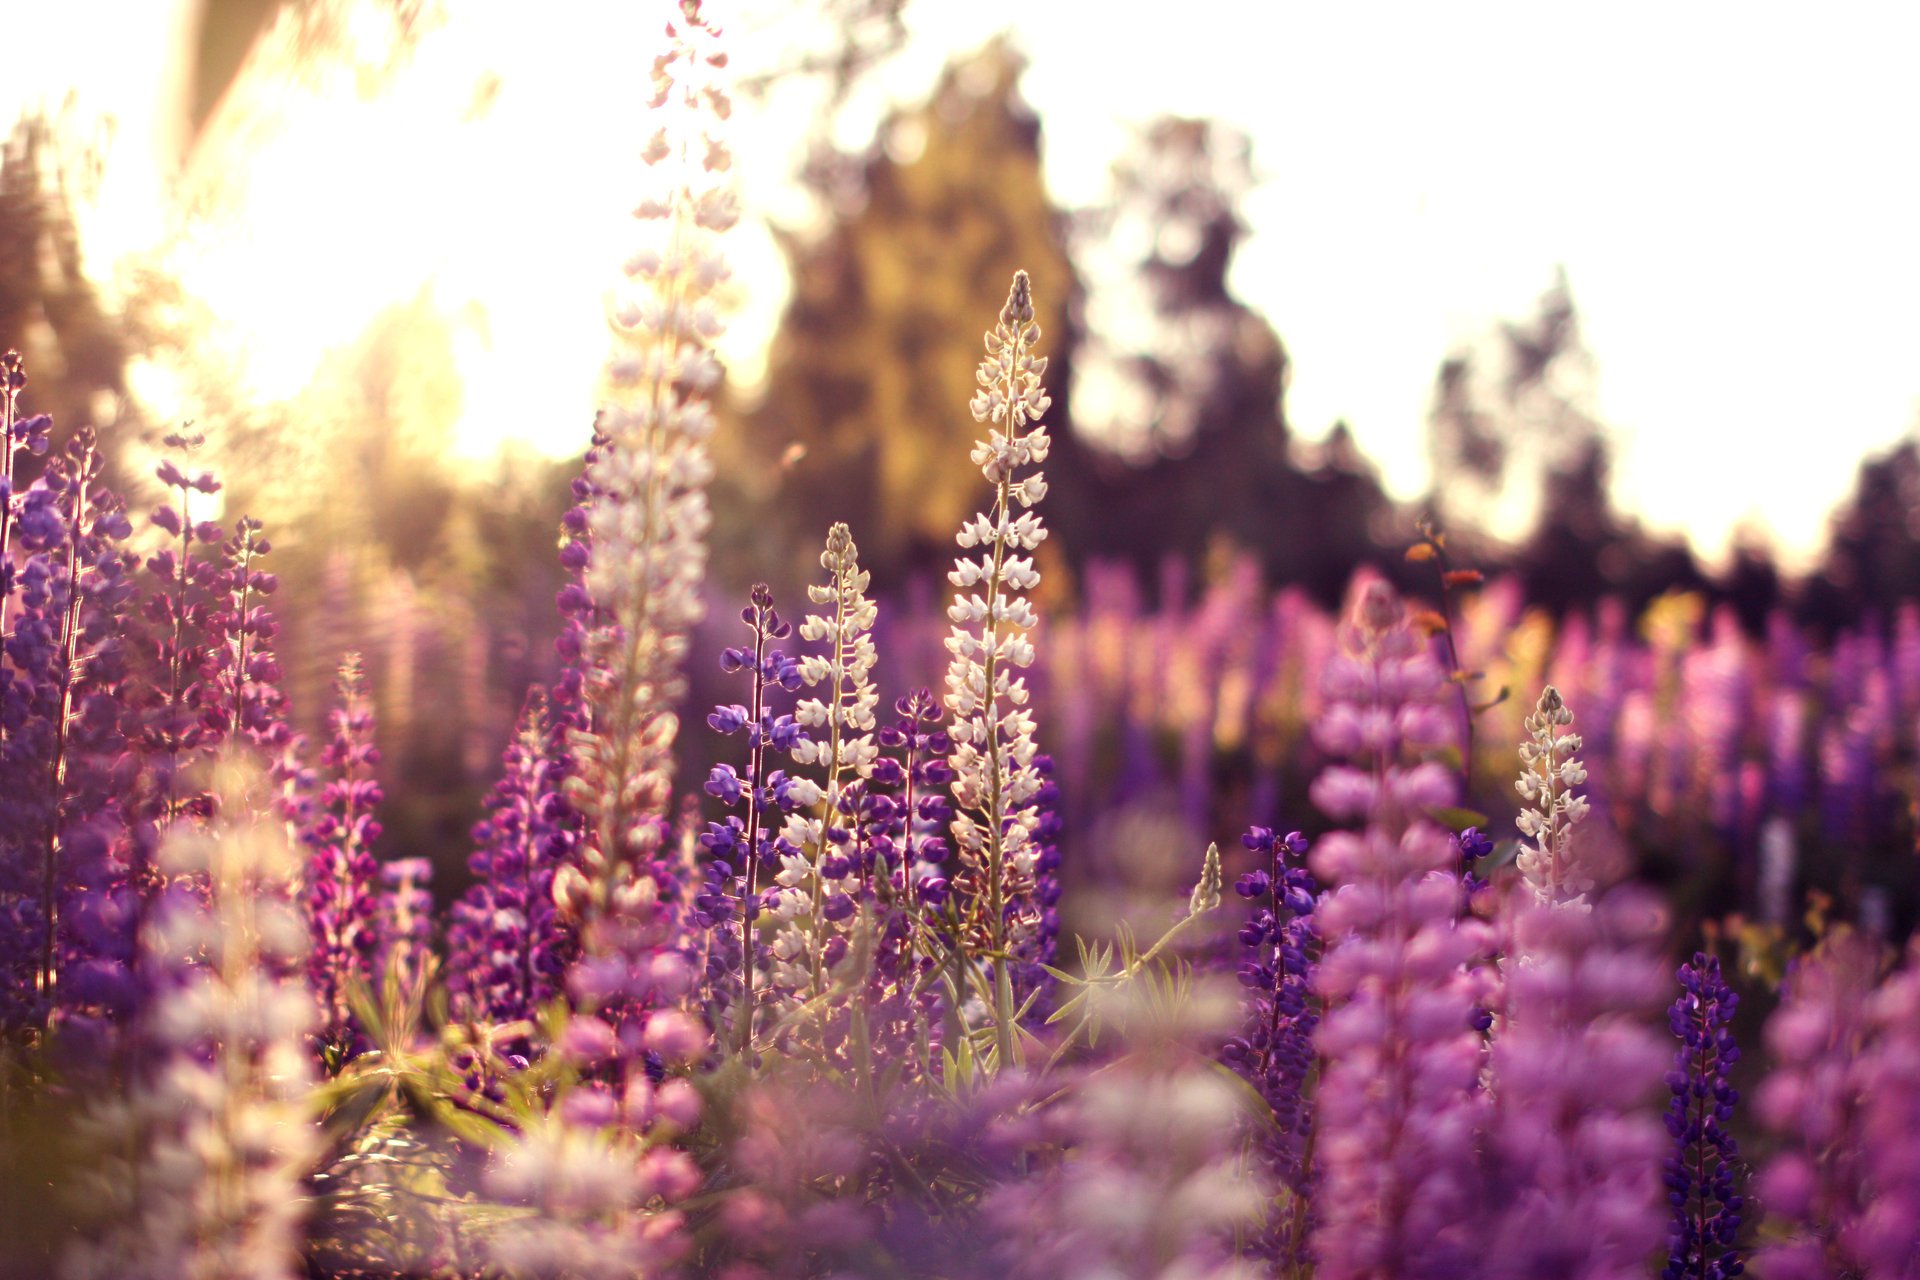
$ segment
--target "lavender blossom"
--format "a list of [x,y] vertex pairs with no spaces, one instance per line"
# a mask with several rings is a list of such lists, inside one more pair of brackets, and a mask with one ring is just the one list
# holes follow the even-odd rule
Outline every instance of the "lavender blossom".
[[[297,967],[306,932],[290,903],[297,872],[279,824],[239,819],[212,835],[177,826],[162,849],[162,871],[172,883],[144,932],[141,951],[152,994],[138,1022],[146,1064],[125,1093],[98,1101],[88,1124],[105,1162],[83,1191],[100,1228],[74,1242],[63,1261],[68,1280],[251,1276],[298,1276],[304,1196],[302,1179],[318,1151],[318,1134],[306,1112],[313,1067],[305,1045],[315,1011],[297,979],[284,976]],[[259,801],[243,794],[236,769],[220,788],[231,812],[244,812]]]
[[[0,907],[22,931],[3,945],[9,982],[7,1022],[34,1025],[48,1018],[56,1002],[70,1033],[102,1030],[131,1011],[135,908],[124,861],[116,856],[124,740],[120,725],[126,667],[118,622],[132,589],[120,543],[131,531],[117,497],[104,482],[104,465],[90,431],[81,431],[19,502],[16,534],[27,559],[20,573],[18,609],[5,648],[9,663],[0,713],[0,775],[9,795],[0,833]],[[79,1060],[93,1056],[91,1044],[74,1043]]]
[[433,930],[431,885],[433,868],[429,859],[416,857],[395,859],[381,865],[380,873],[383,889],[378,898],[378,945],[372,972],[377,983],[403,997],[424,992],[426,981],[433,968],[432,940]]
[[1500,1003],[1503,1016],[1492,1037],[1492,1111],[1486,1161],[1488,1181],[1478,1274],[1513,1280],[1627,1279],[1645,1275],[1645,1259],[1664,1237],[1668,1213],[1658,1200],[1658,1173],[1665,1143],[1649,1102],[1659,1088],[1666,1055],[1643,1021],[1661,993],[1660,971],[1649,945],[1663,924],[1659,909],[1630,891],[1617,889],[1581,910],[1532,902],[1513,907]]
[[365,694],[363,672],[358,654],[349,654],[340,664],[337,686],[339,705],[328,714],[332,735],[320,757],[328,776],[318,798],[317,817],[300,836],[308,848],[309,865],[305,878],[307,911],[312,938],[308,961],[308,978],[321,1011],[320,1042],[323,1058],[334,1068],[352,1054],[359,1032],[351,1007],[352,993],[371,987],[374,954],[380,942],[373,882],[377,865],[371,848],[382,830],[374,814],[383,797],[375,773],[380,756],[372,738],[373,716]]
[[995,424],[971,456],[995,491],[993,510],[964,523],[956,539],[963,550],[981,549],[978,558],[960,556],[948,578],[959,591],[947,613],[952,622],[946,703],[952,714],[954,839],[961,863],[961,947],[970,956],[993,956],[994,1022],[1000,1064],[1009,1065],[1015,1045],[1012,961],[1022,950],[1032,953],[1045,912],[1036,900],[1034,879],[1040,852],[1033,835],[1040,819],[1035,800],[1042,789],[1025,678],[1014,673],[1031,665],[1036,652],[1027,634],[1039,622],[1025,594],[1041,580],[1030,555],[1047,535],[1032,507],[1044,497],[1047,485],[1037,470],[1015,479],[1016,471],[1045,461],[1051,440],[1039,420],[1051,403],[1040,382],[1048,361],[1031,353],[1039,337],[1027,274],[1018,271],[995,328],[985,335],[987,355],[976,375],[981,387],[970,405],[976,420]]
[[1314,1062],[1313,1038],[1320,1019],[1312,991],[1319,941],[1313,921],[1317,892],[1312,876],[1299,862],[1309,845],[1299,831],[1280,836],[1269,828],[1253,827],[1241,841],[1265,865],[1238,878],[1234,890],[1253,904],[1255,912],[1237,934],[1249,957],[1238,968],[1237,979],[1246,992],[1241,1030],[1225,1044],[1221,1056],[1228,1066],[1252,1084],[1271,1111],[1270,1123],[1256,1126],[1256,1144],[1267,1172],[1289,1194],[1286,1204],[1275,1206],[1255,1242],[1255,1252],[1294,1269],[1305,1264],[1311,1197],[1307,1152],[1313,1112],[1305,1090]]
[[1873,1203],[1869,1177],[1869,1145],[1898,1144],[1910,1150],[1911,1133],[1904,1131],[1871,1135],[1865,1122],[1865,1102],[1856,1085],[1857,1063],[1868,1057],[1869,1003],[1882,960],[1879,946],[1843,928],[1829,934],[1813,952],[1795,961],[1783,986],[1783,999],[1763,1032],[1775,1065],[1755,1095],[1755,1111],[1782,1142],[1782,1150],[1764,1167],[1757,1191],[1779,1238],[1754,1252],[1755,1269],[1770,1280],[1823,1280],[1870,1273],[1860,1252],[1861,1226]]
[[[744,776],[728,763],[714,766],[705,789],[727,806],[743,808],[744,816],[729,815],[723,822],[712,824],[702,842],[712,856],[710,890],[696,899],[695,906],[719,933],[737,914],[740,934],[733,947],[741,982],[738,999],[723,976],[736,968],[719,944],[710,955],[711,1000],[716,1011],[730,1005],[734,1008],[733,1041],[740,1054],[751,1053],[756,997],[756,974],[761,965],[756,937],[758,913],[767,903],[758,890],[761,866],[802,856],[798,848],[775,830],[772,818],[817,803],[823,794],[816,784],[768,767],[768,751],[795,752],[805,736],[794,716],[775,714],[767,699],[772,690],[796,691],[802,682],[797,660],[780,650],[768,648],[770,641],[787,637],[793,629],[776,612],[770,588],[760,583],[751,590],[751,603],[740,615],[752,638],[751,645],[724,649],[720,662],[723,672],[747,672],[751,690],[749,706],[719,706],[708,717],[709,726],[724,734],[745,733],[748,757]],[[790,972],[785,974],[790,990],[796,983],[791,968],[795,955],[775,953]],[[737,865],[739,881],[738,893],[728,891]]]
[[1912,1277],[1920,1274],[1920,1155],[1915,1152],[1915,1134],[1920,1132],[1920,943],[1909,943],[1905,969],[1889,977],[1869,999],[1866,1010],[1871,1047],[1854,1063],[1853,1082],[1860,1098],[1861,1166],[1867,1193],[1863,1209],[1844,1240],[1870,1277]]
[[1673,1144],[1664,1171],[1673,1215],[1664,1280],[1727,1280],[1742,1273],[1745,1263],[1736,1246],[1746,1199],[1737,1192],[1738,1145],[1727,1128],[1739,1098],[1727,1075],[1741,1055],[1730,1028],[1739,1000],[1723,979],[1718,958],[1698,953],[1676,972],[1682,991],[1668,1013],[1674,1035],[1682,1042],[1667,1080],[1673,1095],[1665,1121]]
[[1410,762],[1411,752],[1444,744],[1449,734],[1448,689],[1443,672],[1406,624],[1401,603],[1384,583],[1366,588],[1353,621],[1343,632],[1344,653],[1330,661],[1323,678],[1328,702],[1315,731],[1321,749],[1358,765],[1328,767],[1311,789],[1316,805],[1336,820],[1364,819],[1364,830],[1332,832],[1315,845],[1309,861],[1317,878],[1339,886],[1320,903],[1314,921],[1327,946],[1312,985],[1326,1005],[1314,1040],[1324,1064],[1315,1105],[1317,1177],[1312,1249],[1324,1280],[1373,1277],[1417,1278],[1474,1274],[1476,1245],[1466,1228],[1473,1198],[1473,1091],[1482,1053],[1473,1023],[1479,999],[1464,967],[1487,946],[1478,922],[1459,920],[1462,897],[1448,835],[1422,815],[1452,800],[1455,781],[1439,764]]
[[488,816],[473,829],[474,851],[468,863],[478,883],[454,907],[449,939],[448,977],[456,1012],[464,1017],[493,1022],[533,1021],[560,993],[562,976],[578,951],[577,933],[560,914],[554,899],[554,880],[561,868],[573,865],[577,826],[558,788],[564,765],[561,743],[544,690],[531,691],[514,739],[504,754],[502,776],[487,797]]

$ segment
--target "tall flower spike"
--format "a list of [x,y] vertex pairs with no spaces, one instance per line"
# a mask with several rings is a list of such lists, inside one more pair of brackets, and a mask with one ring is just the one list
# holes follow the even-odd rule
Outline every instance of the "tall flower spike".
[[1272,1112],[1269,1124],[1256,1126],[1256,1147],[1269,1174],[1289,1193],[1286,1203],[1269,1205],[1268,1221],[1253,1243],[1258,1253],[1296,1271],[1307,1263],[1306,1245],[1311,1223],[1307,1141],[1313,1122],[1306,1084],[1314,1061],[1313,1036],[1320,1019],[1311,991],[1319,944],[1312,917],[1318,893],[1311,874],[1298,862],[1309,846],[1298,830],[1282,836],[1269,828],[1253,827],[1242,837],[1242,844],[1265,864],[1237,879],[1235,893],[1253,903],[1253,914],[1237,935],[1248,956],[1238,969],[1237,978],[1247,994],[1241,1028],[1223,1047],[1221,1058],[1257,1090]]
[[1554,906],[1583,907],[1595,884],[1591,874],[1576,864],[1570,838],[1572,827],[1588,813],[1588,801],[1571,790],[1585,781],[1588,774],[1576,756],[1581,746],[1580,735],[1563,731],[1573,723],[1573,715],[1554,686],[1545,686],[1535,710],[1523,723],[1530,739],[1520,745],[1521,771],[1516,787],[1524,802],[1517,821],[1521,835],[1534,843],[1523,847],[1515,862],[1539,902]]
[[547,697],[538,688],[530,692],[515,738],[504,753],[502,777],[487,796],[487,817],[475,826],[469,866],[477,882],[454,908],[449,940],[448,978],[456,1013],[465,1018],[501,1022],[535,1019],[559,992],[560,977],[577,952],[577,936],[554,902],[554,881],[561,868],[572,865],[575,827],[558,787],[563,768]]
[[662,123],[641,157],[661,178],[635,207],[643,241],[624,266],[631,288],[616,304],[612,317],[623,349],[606,369],[610,392],[584,477],[584,512],[564,556],[580,575],[568,645],[577,651],[582,723],[569,741],[572,768],[565,796],[581,815],[582,941],[591,962],[575,971],[575,996],[594,1004],[621,999],[646,1003],[679,996],[689,975],[674,960],[674,899],[666,838],[688,631],[700,619],[710,517],[705,491],[711,472],[706,443],[716,423],[709,402],[723,375],[711,345],[722,329],[713,296],[728,273],[715,241],[738,217],[725,181],[726,152],[713,127],[730,112],[719,78],[727,59],[713,44],[719,33],[695,0],[683,0],[667,21],[668,47],[654,60],[652,105]]
[[1920,1246],[1916,1246],[1915,1224],[1920,1221],[1920,1158],[1915,1157],[1914,1136],[1920,1129],[1920,943],[1909,943],[1905,967],[1882,983],[1866,1005],[1872,1047],[1854,1065],[1854,1081],[1862,1100],[1863,1170],[1872,1194],[1854,1227],[1849,1243],[1870,1276],[1910,1276],[1920,1274]]
[[[207,1276],[292,1277],[299,1273],[300,1218],[309,1199],[301,1181],[319,1154],[319,1134],[308,1114],[313,1068],[305,1043],[314,1010],[295,973],[305,936],[291,899],[298,873],[280,822],[241,818],[211,834],[178,825],[161,851],[162,869],[172,881],[143,932],[142,947],[150,994],[139,1021],[147,1066],[124,1094],[111,1093],[96,1105],[90,1123],[108,1164],[89,1186],[101,1230],[74,1244],[64,1262],[68,1279]],[[238,792],[237,772],[224,768],[227,814],[244,815],[250,799]]]
[[28,492],[21,516],[21,545],[31,553],[22,571],[20,609],[6,647],[11,664],[0,775],[8,800],[1,860],[29,874],[39,910],[32,912],[36,979],[23,987],[44,1017],[47,997],[56,996],[70,1029],[82,1022],[98,1028],[130,1011],[134,912],[124,864],[112,854],[118,830],[119,762],[123,754],[121,699],[125,665],[119,624],[132,587],[118,543],[131,532],[116,496],[104,483],[104,462],[89,430],[82,430]]
[[996,1028],[1003,1066],[1012,1053],[1014,1005],[1010,959],[1040,928],[1044,914],[1033,897],[1038,848],[1032,834],[1041,817],[1033,801],[1042,789],[1025,678],[1015,673],[1031,664],[1036,653],[1028,635],[1038,620],[1025,594],[1040,582],[1032,554],[1047,534],[1033,508],[1047,492],[1043,475],[1026,469],[1046,461],[1050,440],[1039,420],[1051,403],[1040,382],[1048,360],[1032,353],[1038,338],[1029,277],[1018,271],[995,328],[984,336],[987,355],[976,374],[981,387],[970,405],[976,420],[992,424],[970,455],[994,490],[993,508],[963,524],[956,542],[976,556],[960,556],[948,578],[958,590],[948,614],[954,625],[946,646],[953,655],[946,680],[957,814],[952,825],[962,868],[962,945],[968,952],[993,956]]
[[775,952],[793,975],[791,985],[812,999],[824,993],[830,969],[845,953],[862,917],[863,850],[853,837],[867,795],[849,793],[849,788],[872,774],[879,751],[875,741],[877,693],[870,676],[878,658],[871,634],[878,610],[865,594],[870,578],[858,563],[858,550],[844,522],[831,527],[819,564],[828,572],[828,583],[808,587],[810,602],[831,612],[809,615],[798,630],[803,641],[826,645],[826,652],[800,658],[799,677],[825,696],[800,700],[794,715],[807,735],[794,745],[792,755],[797,765],[826,767],[824,802],[816,816],[808,808],[789,814],[782,835],[795,852],[784,855],[776,883],[792,894]]
[[1665,1180],[1673,1210],[1668,1259],[1662,1280],[1728,1280],[1745,1269],[1736,1246],[1744,1200],[1735,1187],[1739,1147],[1728,1129],[1739,1095],[1729,1082],[1729,1071],[1740,1055],[1730,1026],[1739,1001],[1724,980],[1718,958],[1698,953],[1676,973],[1682,990],[1668,1013],[1672,1030],[1682,1043],[1667,1081],[1673,1095],[1665,1120],[1673,1145],[1665,1167]]
[[326,776],[313,822],[301,835],[310,850],[306,883],[306,901],[312,944],[308,959],[310,985],[320,1006],[322,1055],[333,1068],[352,1054],[357,1033],[350,1003],[354,988],[368,988],[373,976],[372,960],[379,943],[374,879],[377,865],[371,848],[382,830],[374,814],[383,796],[374,772],[380,758],[373,740],[373,714],[365,694],[363,670],[358,654],[347,654],[339,668],[337,681],[338,705],[328,713],[331,736],[321,754]]
[[[757,915],[770,897],[759,893],[761,865],[798,856],[798,850],[775,832],[773,816],[819,802],[822,793],[816,784],[768,768],[769,753],[796,751],[803,734],[793,715],[776,715],[768,699],[773,690],[796,691],[801,682],[797,661],[768,643],[789,636],[793,630],[775,611],[772,593],[764,583],[753,586],[750,605],[739,614],[751,637],[750,645],[725,649],[719,663],[727,674],[745,672],[750,680],[749,706],[718,706],[708,717],[709,726],[722,733],[745,732],[749,756],[744,777],[728,764],[715,765],[705,789],[729,807],[743,807],[744,817],[730,815],[724,822],[712,824],[702,843],[714,857],[709,869],[715,881],[694,905],[719,930],[738,908],[740,937],[732,944],[741,974],[741,998],[736,1007],[733,1033],[737,1050],[744,1054],[751,1049],[755,1005],[766,993],[755,994],[760,948],[757,943]],[[729,968],[725,943],[716,937],[708,971],[716,986],[709,994],[716,1017],[720,1005],[735,1003],[732,991],[721,982]],[[729,896],[725,886],[738,870],[739,894]]]
[[1315,804],[1336,821],[1361,821],[1360,831],[1333,831],[1315,844],[1309,864],[1320,881],[1338,885],[1313,912],[1326,949],[1312,983],[1326,1004],[1314,1041],[1325,1066],[1315,1101],[1317,1140],[1312,1246],[1322,1280],[1412,1279],[1469,1274],[1475,1246],[1465,1224],[1474,1199],[1469,1173],[1474,1164],[1472,1094],[1481,1059],[1481,1038],[1472,1024],[1481,999],[1465,966],[1485,952],[1487,940],[1477,921],[1459,920],[1463,894],[1449,837],[1423,815],[1455,797],[1455,779],[1443,766],[1417,757],[1452,737],[1451,699],[1445,675],[1406,623],[1403,606],[1388,586],[1374,582],[1342,635],[1345,653],[1330,659],[1322,680],[1328,702],[1314,730],[1321,750],[1355,763],[1329,767],[1310,788]]
[[1768,1243],[1755,1251],[1756,1270],[1770,1278],[1825,1280],[1829,1277],[1873,1275],[1861,1253],[1862,1227],[1876,1204],[1870,1177],[1870,1148],[1890,1139],[1911,1160],[1911,1131],[1897,1130],[1885,1139],[1869,1134],[1868,1103],[1856,1087],[1864,1064],[1872,1060],[1869,1010],[1882,960],[1880,945],[1845,928],[1831,930],[1812,952],[1795,960],[1782,985],[1782,1002],[1768,1020],[1763,1034],[1774,1064],[1754,1096],[1755,1111],[1781,1142],[1756,1187],[1769,1219]]

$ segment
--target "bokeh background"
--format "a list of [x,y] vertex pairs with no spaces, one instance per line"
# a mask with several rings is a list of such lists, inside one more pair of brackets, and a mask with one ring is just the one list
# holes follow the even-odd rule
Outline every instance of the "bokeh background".
[[[1886,931],[1911,928],[1920,718],[1920,371],[1920,183],[1912,169],[1920,87],[1900,60],[1920,30],[1892,12],[1781,21],[1750,8],[1610,6],[1604,15],[1220,3],[1178,19],[1160,4],[962,4],[954,0],[742,0],[733,15],[741,194],[715,509],[712,617],[702,653],[729,642],[730,604],[761,578],[796,605],[828,522],[849,520],[886,608],[880,680],[887,697],[941,680],[939,604],[952,530],[981,500],[966,409],[980,337],[1018,266],[1036,279],[1054,396],[1041,736],[1060,762],[1069,868],[1098,918],[1097,885],[1190,879],[1191,851],[1252,821],[1305,823],[1313,671],[1356,574],[1385,573],[1453,618],[1476,703],[1514,695],[1477,718],[1471,801],[1496,821],[1511,814],[1509,744],[1541,679],[1567,684],[1615,778],[1607,812],[1644,869],[1688,909],[1786,921],[1811,888]],[[77,0],[7,14],[0,107],[17,115],[0,166],[0,341],[28,357],[27,408],[99,427],[129,490],[141,492],[160,436],[192,421],[225,485],[219,512],[269,521],[295,719],[317,729],[341,654],[362,652],[378,698],[389,853],[432,857],[443,898],[461,889],[468,827],[527,685],[551,673],[556,526],[591,428],[612,283],[644,129],[650,37],[637,5],[410,0]],[[1403,559],[1426,519],[1489,585],[1443,601],[1433,566]],[[696,777],[717,747],[693,716],[684,755]]]

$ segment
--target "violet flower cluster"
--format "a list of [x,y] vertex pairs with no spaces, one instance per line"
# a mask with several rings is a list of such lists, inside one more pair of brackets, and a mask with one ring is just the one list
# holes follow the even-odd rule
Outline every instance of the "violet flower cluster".
[[1310,1225],[1310,1171],[1306,1155],[1314,1115],[1307,1091],[1315,1055],[1313,1040],[1320,1016],[1312,989],[1319,944],[1313,917],[1318,893],[1312,877],[1301,862],[1309,847],[1306,838],[1297,831],[1278,836],[1272,828],[1254,827],[1241,840],[1262,865],[1238,878],[1234,891],[1253,905],[1252,916],[1237,932],[1247,957],[1238,968],[1237,979],[1246,992],[1241,1030],[1223,1046],[1221,1058],[1255,1088],[1271,1112],[1270,1122],[1255,1126],[1256,1146],[1271,1177],[1289,1194],[1285,1203],[1273,1206],[1258,1245],[1263,1253],[1294,1267],[1302,1264]]
[[74,1241],[61,1263],[66,1280],[239,1276],[291,1278],[301,1273],[303,1181],[321,1136],[307,1114],[314,1069],[307,1041],[316,1012],[298,976],[306,932],[293,903],[299,863],[286,844],[282,825],[240,816],[269,806],[244,795],[246,771],[231,766],[220,792],[232,813],[212,835],[176,828],[163,847],[160,871],[172,883],[157,902],[140,944],[150,993],[137,1022],[144,1062],[123,1095],[108,1094],[91,1111],[87,1127],[105,1158],[87,1196],[99,1229]]
[[305,897],[313,944],[308,954],[309,981],[321,1013],[320,1041],[323,1059],[336,1067],[354,1052],[361,1030],[351,1008],[354,992],[371,990],[374,957],[380,943],[374,883],[378,869],[372,848],[382,829],[374,814],[383,797],[376,775],[380,757],[373,740],[373,716],[364,685],[364,673],[358,654],[349,654],[340,665],[337,680],[338,705],[328,714],[331,735],[320,754],[324,775],[311,824],[300,834],[310,853]]
[[[1781,1149],[1764,1167],[1757,1189],[1775,1239],[1754,1252],[1755,1271],[1773,1280],[1820,1280],[1841,1275],[1869,1275],[1868,1254],[1880,1233],[1868,1227],[1877,1199],[1870,1171],[1880,1160],[1911,1165],[1911,1131],[1878,1131],[1867,1124],[1869,1101],[1857,1087],[1863,1075],[1872,1075],[1874,1026],[1869,1012],[1882,960],[1877,943],[1843,928],[1826,936],[1815,950],[1795,961],[1783,985],[1783,1001],[1766,1025],[1764,1035],[1775,1065],[1755,1094],[1755,1112],[1781,1142]],[[1892,1110],[1898,1114],[1904,1090],[1896,1084]],[[1910,1221],[1902,1238],[1911,1249]],[[1894,1206],[1901,1200],[1896,1180]]]
[[562,917],[554,897],[555,878],[562,867],[573,866],[577,826],[558,787],[564,769],[563,746],[544,690],[532,690],[504,756],[502,775],[486,797],[487,816],[475,826],[469,866],[477,882],[454,907],[449,936],[448,981],[455,1011],[466,1018],[502,1023],[533,1020],[560,995],[565,971],[578,952],[577,933]]
[[1661,994],[1660,970],[1651,945],[1664,923],[1661,911],[1635,893],[1619,888],[1582,910],[1534,903],[1518,905],[1511,921],[1500,1002],[1503,1015],[1492,1039],[1492,1089],[1486,1203],[1497,1207],[1478,1232],[1483,1274],[1518,1280],[1643,1276],[1646,1259],[1666,1236],[1668,1213],[1659,1196],[1659,1170],[1666,1143],[1649,1103],[1660,1087],[1666,1055],[1644,1021]]
[[[724,1010],[732,1009],[731,1037],[739,1053],[751,1051],[756,1002],[765,1002],[769,991],[762,984],[756,997],[756,978],[763,965],[757,931],[758,914],[779,891],[760,894],[761,869],[802,854],[775,825],[774,818],[820,802],[823,794],[817,784],[770,767],[770,752],[793,753],[807,737],[794,715],[775,713],[768,696],[777,689],[791,694],[803,683],[797,659],[769,644],[792,634],[792,627],[778,616],[769,587],[758,583],[740,616],[752,637],[749,645],[725,649],[719,662],[727,674],[746,673],[750,689],[749,705],[718,706],[708,717],[709,726],[723,734],[745,734],[747,755],[745,774],[725,762],[712,767],[705,790],[738,813],[710,825],[700,842],[710,855],[708,888],[694,899],[697,918],[714,931],[707,959],[709,1014],[717,1020]],[[790,953],[783,957],[783,986],[797,987]]]
[[1327,700],[1314,737],[1327,755],[1355,763],[1328,767],[1311,789],[1315,804],[1336,821],[1362,821],[1361,830],[1332,832],[1315,844],[1308,863],[1320,881],[1336,886],[1313,914],[1326,949],[1312,983],[1325,1008],[1314,1041],[1324,1063],[1314,1110],[1317,1129],[1314,1250],[1318,1275],[1327,1279],[1471,1275],[1478,1244],[1468,1231],[1473,1195],[1475,1084],[1481,1057],[1480,1037],[1472,1025],[1481,997],[1465,967],[1488,945],[1477,922],[1459,920],[1463,897],[1448,835],[1423,815],[1453,799],[1454,779],[1440,764],[1418,761],[1418,752],[1446,744],[1451,732],[1445,675],[1407,624],[1401,602],[1384,583],[1369,584],[1323,677]]
[[1681,991],[1668,1012],[1672,1033],[1682,1042],[1666,1081],[1673,1095],[1665,1119],[1671,1142],[1664,1179],[1673,1213],[1663,1280],[1728,1280],[1744,1271],[1744,1259],[1737,1246],[1745,1200],[1735,1184],[1740,1171],[1738,1145],[1729,1128],[1739,1096],[1728,1075],[1741,1056],[1731,1026],[1739,1001],[1723,977],[1718,957],[1699,952],[1676,972]]

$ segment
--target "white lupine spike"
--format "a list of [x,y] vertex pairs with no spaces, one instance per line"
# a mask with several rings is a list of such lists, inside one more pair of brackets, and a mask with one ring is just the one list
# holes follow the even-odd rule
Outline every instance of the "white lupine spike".
[[957,810],[951,830],[966,874],[976,882],[971,909],[997,951],[1016,944],[1033,925],[1032,913],[1005,911],[1008,877],[1030,875],[1035,855],[1027,833],[1038,817],[1029,808],[1043,781],[1033,769],[1032,716],[1022,709],[1028,691],[1013,672],[1035,658],[1028,632],[1038,620],[1024,594],[1041,583],[1030,554],[1046,536],[1034,506],[1045,495],[1046,483],[1036,474],[1018,474],[1046,457],[1050,442],[1037,420],[1047,403],[1039,380],[1047,362],[1031,351],[1037,336],[1028,277],[1018,272],[996,326],[985,335],[985,356],[975,374],[980,387],[970,406],[976,419],[991,425],[969,455],[994,490],[993,507],[963,522],[955,541],[978,556],[957,559],[949,580],[960,590],[948,612],[955,628],[945,644],[952,655],[946,681]]
[[839,892],[821,872],[821,863],[837,845],[834,837],[849,821],[837,804],[847,783],[868,775],[879,756],[871,738],[854,736],[872,730],[878,697],[871,676],[878,655],[869,633],[877,619],[877,608],[865,594],[871,576],[859,567],[858,550],[847,525],[837,522],[829,531],[819,562],[829,581],[809,587],[809,600],[825,612],[808,616],[799,631],[803,639],[826,646],[826,651],[800,659],[800,677],[822,696],[801,702],[795,716],[809,728],[810,742],[797,745],[792,754],[796,763],[826,769],[824,785],[809,778],[795,778],[792,793],[806,810],[819,809],[820,818],[790,818],[785,838],[801,853],[788,858],[779,883],[792,892],[782,896],[777,951],[789,961],[775,968],[775,986],[786,998],[802,1003],[819,995],[826,984],[825,947],[835,934],[849,934],[859,923],[857,916],[835,924],[820,910],[829,892]]
[[1595,886],[1591,873],[1577,863],[1570,830],[1589,812],[1586,798],[1574,795],[1570,788],[1586,781],[1586,771],[1574,755],[1582,741],[1577,734],[1559,732],[1573,723],[1573,715],[1554,686],[1545,686],[1534,712],[1523,721],[1530,740],[1520,746],[1522,769],[1515,786],[1524,803],[1515,823],[1526,841],[1515,861],[1538,902],[1546,905],[1581,910],[1589,909],[1587,895]]
[[[587,512],[591,560],[581,579],[594,608],[581,640],[586,705],[568,747],[577,765],[567,793],[590,819],[579,852],[582,871],[593,881],[589,909],[597,915],[651,902],[649,860],[668,814],[688,633],[704,612],[701,590],[711,516],[704,491],[713,473],[706,446],[717,422],[707,402],[724,376],[711,348],[723,325],[715,293],[729,275],[717,236],[738,217],[738,202],[725,184],[729,161],[715,125],[726,100],[715,79],[725,61],[711,45],[718,31],[691,9],[677,15],[667,28],[672,47],[655,65],[653,87],[664,125],[646,148],[648,190],[636,208],[635,245],[623,262],[626,275],[614,306],[618,350],[607,367],[610,402],[599,417]],[[587,930],[593,938],[617,936],[618,931]]]

